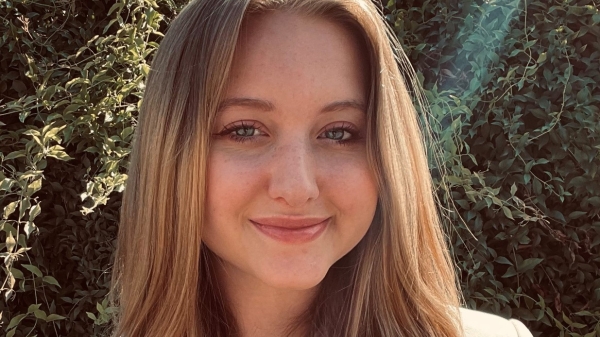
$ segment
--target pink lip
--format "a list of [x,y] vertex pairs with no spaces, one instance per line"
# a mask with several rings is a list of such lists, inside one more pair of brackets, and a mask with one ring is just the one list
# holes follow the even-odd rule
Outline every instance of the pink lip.
[[269,218],[261,218],[251,219],[250,222],[262,233],[276,240],[287,243],[305,243],[315,240],[326,228],[329,223],[330,218],[293,218],[287,217],[283,218],[279,217],[273,217]]

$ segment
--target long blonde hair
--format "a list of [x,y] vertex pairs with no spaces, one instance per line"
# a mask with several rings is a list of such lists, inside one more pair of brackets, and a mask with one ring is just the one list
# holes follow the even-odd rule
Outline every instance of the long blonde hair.
[[407,87],[419,93],[412,70],[398,42],[373,3],[368,0],[196,0],[188,5],[172,23],[152,64],[132,149],[127,187],[124,193],[110,300],[121,309],[114,319],[113,336],[132,337],[213,337],[238,335],[236,322],[220,289],[213,268],[214,255],[202,243],[203,220],[205,215],[206,173],[212,123],[225,89],[240,30],[248,16],[279,10],[329,19],[354,29],[365,47],[370,71],[367,144],[369,161],[377,179],[380,196],[375,218],[365,237],[350,253],[334,264],[323,281],[315,301],[290,331],[301,325],[308,327],[309,336],[346,337],[438,336],[443,337],[461,337],[458,315],[459,298],[455,274],[444,239],[437,211],[422,133]]

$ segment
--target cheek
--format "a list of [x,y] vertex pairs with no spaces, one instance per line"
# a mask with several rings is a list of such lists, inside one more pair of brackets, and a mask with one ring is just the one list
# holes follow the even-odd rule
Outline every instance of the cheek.
[[234,226],[226,226],[228,223],[233,224],[241,217],[253,198],[258,193],[261,174],[261,169],[258,162],[254,159],[243,156],[232,156],[222,152],[216,152],[209,155],[209,163],[207,175],[207,221],[206,225],[207,235],[212,234],[214,228],[218,228],[220,232]]
[[366,159],[366,155],[360,156],[356,155],[350,156],[335,155],[325,158],[321,161],[323,176],[321,195],[331,203],[336,211],[336,220],[332,230],[331,248],[334,255],[333,263],[353,249],[364,237],[372,223],[376,210],[378,198],[377,186]]
[[344,223],[349,223],[359,230],[366,230],[372,221],[378,198],[377,186],[366,159],[366,155],[362,156],[353,155],[351,156],[339,155],[333,156],[324,156],[320,161],[320,169],[322,173],[321,194],[324,198],[333,203]]
[[377,190],[375,180],[367,163],[366,156],[348,155],[330,155],[322,157],[318,160],[319,166],[319,171],[322,172],[321,183],[323,192],[335,192],[337,199],[351,203],[355,203],[363,201],[372,201],[377,198]]

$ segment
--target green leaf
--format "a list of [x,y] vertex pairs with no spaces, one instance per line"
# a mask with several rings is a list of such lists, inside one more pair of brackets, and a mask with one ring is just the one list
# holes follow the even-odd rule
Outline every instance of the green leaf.
[[[121,8],[122,10],[123,4],[122,2],[117,2],[110,8],[107,14],[107,16],[109,16],[113,13],[112,12],[118,9],[120,12]],[[117,11],[117,15],[119,15],[118,13]]]
[[71,87],[78,84],[90,84],[90,82],[88,79],[84,78],[74,78],[66,83],[65,86],[65,90],[67,90]]
[[55,158],[60,160],[67,161],[73,159],[73,158],[68,155],[63,151],[64,149],[63,147],[59,145],[55,145],[48,149],[48,153],[47,156]]
[[100,312],[98,313],[102,314],[104,313],[104,309],[101,304],[101,303],[98,302],[96,306],[96,309]]
[[29,304],[28,311],[26,312],[31,313],[35,311],[35,310],[39,310],[39,309],[41,305],[42,304],[31,304],[30,306]]
[[24,134],[22,135],[36,136],[40,136],[40,134],[38,130],[34,129],[29,129],[21,134]]
[[37,179],[27,186],[27,195],[30,196],[41,189],[42,185],[42,178],[38,178],[40,179]]
[[565,71],[565,81],[569,79],[570,79],[571,74],[572,74],[573,67],[570,63],[569,65]]
[[16,279],[24,279],[24,276],[22,272],[18,269],[14,267],[12,267],[11,270],[11,272]]
[[22,264],[21,266],[26,269],[33,273],[34,274],[38,277],[42,277],[43,275],[41,271],[36,266],[29,264]]
[[5,328],[8,330],[18,325],[22,319],[27,315],[25,314],[20,314],[18,315],[13,317],[10,322],[8,326]]
[[510,266],[507,270],[505,274],[500,277],[505,278],[511,277],[517,274],[516,270],[515,270],[514,266]]
[[513,183],[510,190],[511,195],[514,196],[517,190],[517,188],[515,184],[516,183]]
[[10,274],[8,274],[8,287],[9,289],[13,289],[14,285],[16,281],[14,275]]
[[40,213],[41,211],[41,207],[39,203],[30,208],[29,215],[29,221],[33,221]]
[[576,211],[572,212],[567,216],[571,219],[575,219],[579,218],[584,215],[588,214],[587,212],[581,211]]
[[7,251],[10,253],[12,253],[16,244],[16,242],[12,233],[10,231],[5,241]]
[[66,317],[59,315],[55,314],[51,314],[47,316],[46,321],[47,322],[49,322],[57,320],[61,320],[66,319]]
[[63,114],[66,115],[73,112],[78,110],[82,105],[80,104],[70,104],[63,110]]
[[43,282],[54,285],[60,287],[59,283],[58,282],[54,277],[50,276],[44,276],[43,278]]
[[37,318],[45,321],[47,317],[47,314],[42,310],[36,310],[33,312],[35,317]]
[[600,196],[593,196],[595,197],[588,198],[587,201],[589,203],[593,206],[596,207],[600,207]]
[[514,162],[514,158],[510,158],[508,159],[502,160],[499,164],[499,166],[500,172],[504,172],[510,168]]
[[538,64],[544,62],[546,60],[547,56],[545,52],[544,52],[540,54],[537,60],[537,62]]
[[512,220],[514,220],[514,217],[513,217],[511,212],[507,207],[503,206],[501,207],[503,212],[506,217]]
[[31,221],[27,221],[24,227],[24,230],[26,234],[27,238],[29,238],[30,234],[34,232],[37,228],[37,226]]
[[151,69],[149,65],[145,64],[142,64],[141,67],[142,74],[147,77],[150,72],[150,68]]
[[48,140],[55,136],[55,135],[66,127],[66,125],[64,125],[60,127],[53,128],[47,131],[43,136],[43,141],[44,143]]
[[16,151],[9,153],[6,157],[5,155],[4,160],[8,160],[17,158],[24,157],[25,155],[25,150],[18,150],[20,151]]
[[542,194],[542,185],[538,179],[534,179],[533,183],[534,193],[538,195]]
[[531,258],[524,260],[518,264],[517,268],[520,273],[522,273],[531,270],[545,259],[539,258]]
[[501,256],[499,256],[499,257],[495,259],[495,263],[496,262],[501,264],[510,265],[512,266],[513,264],[510,260],[505,257]]
[[11,189],[13,182],[13,180],[8,178],[4,178],[0,183],[0,191],[5,190],[3,191],[8,191]]
[[468,210],[470,209],[470,205],[468,201],[466,200],[461,199],[457,199],[453,201],[462,207],[460,208],[466,209],[464,210]]
[[23,199],[22,200],[19,206],[19,219],[22,219],[24,216],[27,210],[29,210],[31,205],[30,203],[30,199],[27,197]]
[[4,207],[3,216],[4,219],[8,219],[9,216],[15,211],[18,204],[18,201],[15,201],[8,204],[8,205]]

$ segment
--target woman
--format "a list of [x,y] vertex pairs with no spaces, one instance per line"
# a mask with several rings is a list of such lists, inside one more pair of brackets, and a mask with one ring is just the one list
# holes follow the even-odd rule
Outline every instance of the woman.
[[[367,0],[199,0],[188,5],[170,27],[152,65],[132,152],[128,185],[124,196],[114,275],[114,298],[121,311],[115,322],[114,336],[330,336],[441,336],[448,337],[469,336],[530,336],[523,325],[489,315],[459,309],[459,297],[454,272],[440,228],[418,120],[402,76],[412,79],[407,60],[372,3]],[[398,56],[405,75],[398,70]]]

